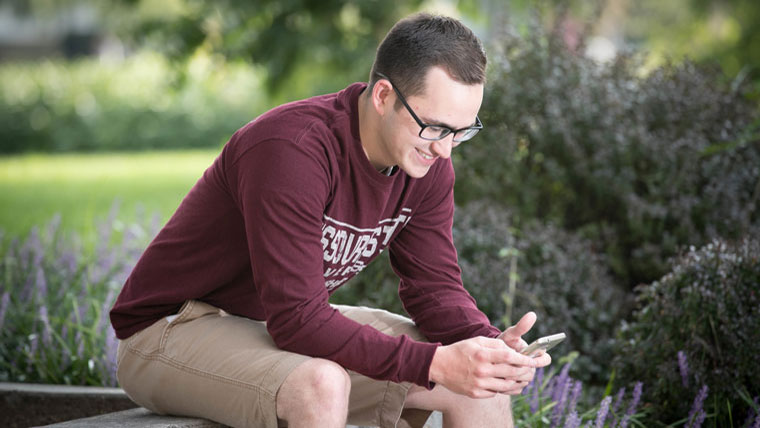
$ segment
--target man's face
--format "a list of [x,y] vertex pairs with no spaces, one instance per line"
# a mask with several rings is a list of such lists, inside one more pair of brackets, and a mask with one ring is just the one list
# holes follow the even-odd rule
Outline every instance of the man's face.
[[[422,93],[406,97],[407,103],[422,122],[431,125],[441,125],[454,129],[459,129],[473,126],[483,98],[483,84],[467,85],[453,80],[442,68],[432,67],[425,77],[425,88]],[[449,159],[453,144],[453,133],[437,141],[429,141],[420,137],[420,126],[405,107],[390,109],[384,118],[382,136],[383,151],[391,165],[396,165],[413,178],[422,178],[438,158]],[[394,92],[393,103],[397,99]]]

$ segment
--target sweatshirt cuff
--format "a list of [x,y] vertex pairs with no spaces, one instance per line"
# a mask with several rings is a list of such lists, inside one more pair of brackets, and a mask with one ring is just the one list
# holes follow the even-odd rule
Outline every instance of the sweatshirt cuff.
[[420,346],[418,357],[420,362],[419,369],[415,377],[410,379],[409,380],[418,385],[424,387],[431,391],[436,384],[430,380],[430,368],[435,353],[439,346],[443,345],[440,343],[426,343],[424,342],[419,344]]

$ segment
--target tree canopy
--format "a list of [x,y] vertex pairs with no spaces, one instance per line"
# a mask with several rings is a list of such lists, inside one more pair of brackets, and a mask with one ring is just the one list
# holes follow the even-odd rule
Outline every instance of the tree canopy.
[[147,0],[120,0],[122,4],[131,6],[138,16],[122,29],[132,42],[151,46],[173,58],[185,58],[200,48],[231,60],[246,60],[264,67],[269,91],[276,92],[292,82],[291,78],[295,73],[316,74],[309,80],[318,87],[320,77],[344,75],[349,79],[365,79],[377,45],[392,24],[401,17],[417,9],[422,0],[387,1],[373,0],[173,0],[159,7]]

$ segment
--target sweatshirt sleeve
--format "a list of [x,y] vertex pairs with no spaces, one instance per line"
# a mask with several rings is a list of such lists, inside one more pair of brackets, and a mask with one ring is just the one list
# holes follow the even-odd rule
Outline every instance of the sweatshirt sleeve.
[[394,270],[400,278],[399,293],[404,307],[425,336],[431,341],[441,342],[445,345],[476,336],[497,337],[500,332],[477,307],[475,301],[463,286],[452,235],[454,205],[453,198],[454,176],[453,166],[449,160],[433,183],[420,207],[390,246],[390,259]]
[[325,206],[330,194],[330,174],[327,162],[319,161],[325,154],[315,153],[312,145],[303,145],[283,140],[261,141],[238,158],[228,170],[228,180],[237,183],[233,193],[243,216],[254,282],[264,308],[268,331],[279,348],[293,352],[331,360],[346,368],[373,378],[397,382],[408,381],[430,388],[429,366],[438,344],[416,342],[407,336],[392,337],[366,325],[362,325],[344,316],[329,305],[323,270],[322,225]]

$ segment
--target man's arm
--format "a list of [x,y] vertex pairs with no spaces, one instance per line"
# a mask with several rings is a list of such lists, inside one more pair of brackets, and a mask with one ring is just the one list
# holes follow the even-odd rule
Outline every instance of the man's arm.
[[495,338],[501,333],[477,307],[476,302],[463,286],[452,236],[454,205],[453,196],[454,174],[450,160],[438,170],[430,188],[409,222],[390,245],[390,259],[394,270],[400,278],[399,293],[405,309],[428,339],[448,344],[472,337],[481,336]]
[[452,391],[476,398],[490,397],[497,393],[515,394],[520,392],[534,376],[535,368],[550,365],[551,359],[548,353],[533,359],[517,353],[525,344],[520,337],[532,327],[536,315],[530,312],[516,325],[501,334],[477,307],[474,300],[463,287],[451,233],[453,218],[453,169],[450,164],[434,182],[434,187],[429,191],[425,202],[391,246],[391,259],[394,269],[401,279],[399,292],[406,310],[429,340],[439,341],[447,345],[437,348],[430,369],[431,381],[442,384]]

